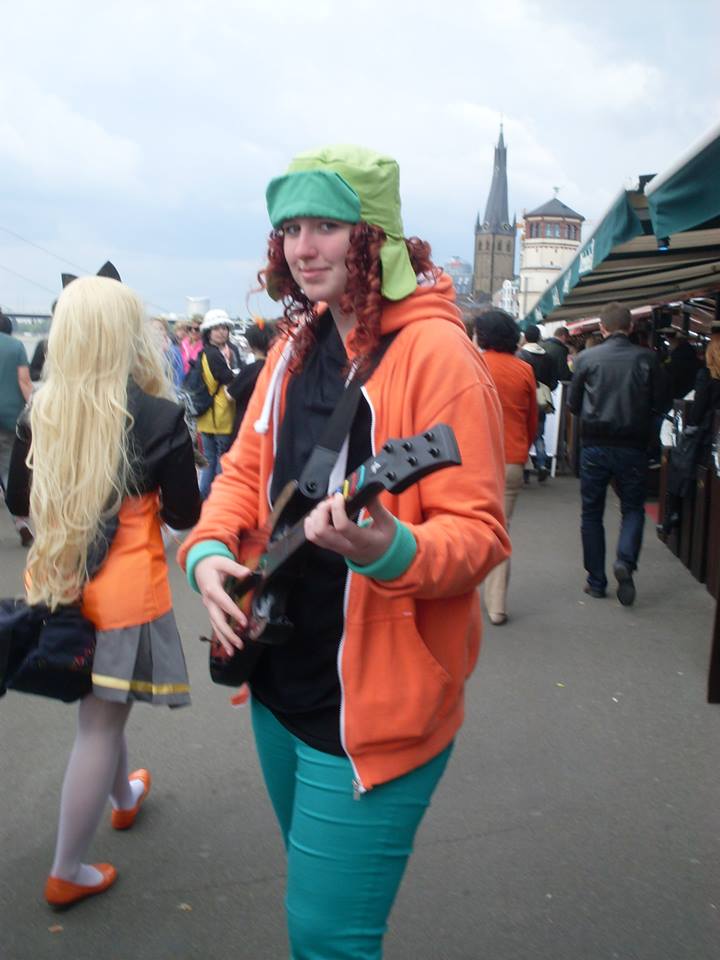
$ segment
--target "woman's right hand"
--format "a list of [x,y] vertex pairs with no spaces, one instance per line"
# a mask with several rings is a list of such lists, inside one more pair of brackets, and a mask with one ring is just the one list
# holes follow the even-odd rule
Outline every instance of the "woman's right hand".
[[233,621],[241,631],[247,626],[247,617],[233,601],[224,589],[224,584],[228,575],[241,580],[251,573],[250,569],[224,556],[209,556],[198,562],[194,570],[195,580],[209,614],[209,618],[216,637],[228,655],[232,655],[235,649],[242,649],[244,645],[240,637],[231,624]]

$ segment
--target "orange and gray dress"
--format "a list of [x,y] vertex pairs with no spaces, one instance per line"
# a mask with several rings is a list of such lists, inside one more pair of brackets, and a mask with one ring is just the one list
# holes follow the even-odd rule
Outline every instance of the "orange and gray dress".
[[[133,490],[122,502],[104,559],[85,586],[82,597],[82,612],[96,627],[97,641],[92,674],[94,696],[120,702],[135,700],[178,707],[190,702],[188,677],[181,643],[172,608],[167,562],[161,534],[162,521],[176,529],[187,529],[196,523],[201,509],[192,446],[181,407],[171,401],[147,395],[131,382],[128,388],[128,408],[134,420],[130,432],[130,446],[133,469]],[[13,452],[8,493],[14,505],[29,504],[31,475],[25,464],[30,438],[28,429],[20,428]]]

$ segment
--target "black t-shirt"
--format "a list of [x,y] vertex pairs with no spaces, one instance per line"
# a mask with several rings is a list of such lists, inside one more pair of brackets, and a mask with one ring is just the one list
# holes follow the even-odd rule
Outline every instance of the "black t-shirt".
[[[340,740],[339,715],[341,695],[338,671],[338,650],[344,627],[343,602],[348,571],[343,556],[307,543],[303,548],[289,591],[286,612],[295,629],[289,641],[282,646],[268,647],[255,670],[251,683],[253,695],[273,712],[279,721],[296,736],[316,749],[339,756],[345,755]],[[348,362],[342,341],[329,312],[322,317],[318,328],[317,343],[300,372],[292,377],[287,390],[285,415],[281,424],[271,486],[271,499],[273,503],[288,481],[298,479],[316,443],[320,440],[328,420],[344,390]],[[369,406],[362,396],[350,433],[346,474],[350,473],[371,456],[371,418]]]

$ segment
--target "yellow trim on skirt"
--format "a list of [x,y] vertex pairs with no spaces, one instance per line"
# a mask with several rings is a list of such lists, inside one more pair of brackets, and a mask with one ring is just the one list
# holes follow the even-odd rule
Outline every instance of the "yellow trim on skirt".
[[168,683],[162,684],[154,684],[148,681],[139,681],[135,680],[129,681],[117,678],[93,673],[92,678],[93,683],[103,687],[114,689],[162,695],[177,693],[189,693],[190,687],[189,683],[173,684]]

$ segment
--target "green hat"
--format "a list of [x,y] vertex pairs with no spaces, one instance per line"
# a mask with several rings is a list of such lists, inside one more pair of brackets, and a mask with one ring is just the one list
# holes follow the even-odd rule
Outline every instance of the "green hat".
[[355,224],[361,220],[361,206],[359,197],[355,192],[338,173],[319,170],[305,173],[293,173],[272,179],[266,190],[266,200],[269,217],[274,228],[278,228],[284,221],[298,217],[324,217]]
[[[300,154],[291,161],[286,175],[272,180],[266,194],[269,215],[274,227],[287,219],[299,216],[323,216],[354,223],[361,220],[383,229],[387,238],[380,250],[382,270],[382,295],[391,300],[402,300],[416,289],[417,281],[404,240],[399,189],[399,167],[395,160],[364,148],[348,145],[340,145],[321,148]],[[359,216],[352,216],[352,195],[359,199]],[[318,173],[339,175],[319,178]],[[345,211],[342,217],[338,210]]]

